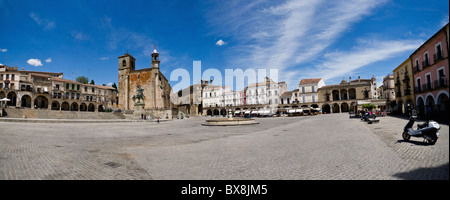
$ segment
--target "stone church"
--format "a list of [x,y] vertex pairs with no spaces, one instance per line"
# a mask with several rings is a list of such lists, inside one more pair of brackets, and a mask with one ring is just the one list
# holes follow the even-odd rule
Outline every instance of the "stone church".
[[[119,70],[118,77],[119,81],[118,90],[118,107],[126,113],[143,114],[150,114],[155,117],[164,118],[172,118],[172,104],[170,98],[170,96],[172,89],[166,77],[159,71],[160,65],[159,54],[155,47],[151,55],[151,68],[147,68],[136,70],[135,67],[135,58],[127,53],[118,57],[119,65]],[[144,90],[142,92],[143,96],[142,99],[138,98],[138,87]],[[139,101],[144,103],[139,103],[143,108],[137,106]]]

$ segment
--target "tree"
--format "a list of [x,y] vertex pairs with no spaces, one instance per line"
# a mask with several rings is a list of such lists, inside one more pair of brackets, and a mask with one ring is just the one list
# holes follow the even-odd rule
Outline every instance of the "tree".
[[84,76],[80,76],[76,78],[76,81],[84,84],[87,84],[89,80],[88,77]]
[[367,109],[369,111],[373,110],[376,106],[372,104],[366,103],[368,104],[362,104],[362,108],[365,109]]
[[92,79],[90,83],[91,85],[95,85],[95,83],[93,79]]
[[117,86],[115,82],[114,82],[112,86],[114,88],[117,90]]

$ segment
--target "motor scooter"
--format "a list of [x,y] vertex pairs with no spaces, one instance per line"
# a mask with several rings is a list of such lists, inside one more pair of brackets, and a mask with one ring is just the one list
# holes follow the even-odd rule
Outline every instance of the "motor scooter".
[[436,122],[432,120],[427,120],[426,122],[417,125],[417,131],[412,128],[417,118],[417,115],[411,115],[409,121],[404,128],[402,136],[405,141],[409,141],[411,137],[423,137],[426,142],[431,145],[434,145],[438,139],[439,135],[440,125]]
[[370,119],[368,118],[376,119],[376,115],[374,114],[369,114],[369,112],[368,112],[362,116],[361,120],[367,121]]

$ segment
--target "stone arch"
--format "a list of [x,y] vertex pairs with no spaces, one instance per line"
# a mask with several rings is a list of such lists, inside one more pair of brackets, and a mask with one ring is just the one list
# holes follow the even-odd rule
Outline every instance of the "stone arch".
[[311,107],[314,108],[318,108],[320,107],[316,104],[312,104]]
[[68,102],[64,101],[61,105],[61,110],[65,111],[69,111],[70,109],[70,104]]
[[13,91],[12,91],[8,93],[7,96],[7,97],[10,101],[7,102],[7,105],[10,106],[16,106],[17,100],[17,94]]
[[335,113],[340,113],[340,107],[338,103],[334,103],[332,107],[332,112]]
[[6,93],[4,91],[0,91],[0,99],[5,98],[6,97]]
[[349,99],[356,99],[356,89],[354,88],[350,88],[349,90],[348,88]]
[[335,101],[340,100],[339,91],[340,90],[333,90],[332,93],[332,100]]
[[87,105],[85,103],[81,103],[80,106],[80,111],[87,111]]
[[71,105],[71,109],[69,110],[74,111],[78,111],[79,109],[78,104],[75,102],[74,101]]
[[211,109],[208,109],[206,113],[206,115],[212,115],[213,114]]
[[44,109],[48,109],[48,98],[44,96],[40,95],[35,98],[34,103],[36,108]]
[[416,110],[418,115],[423,117],[425,114],[425,103],[424,99],[421,95],[417,97],[416,102]]
[[227,113],[226,109],[221,109],[220,111],[220,115],[227,115]]
[[101,104],[99,105],[98,106],[98,112],[105,112],[105,106]]
[[347,93],[347,89],[342,89],[338,92],[340,92],[340,99],[343,100],[347,100],[348,98]]
[[349,112],[349,105],[345,102],[344,101],[341,105],[341,112]]
[[214,115],[219,115],[220,114],[218,109],[214,109],[213,114]]
[[436,104],[438,111],[446,113],[450,112],[449,111],[449,97],[448,93],[439,93],[436,100],[437,102]]
[[427,111],[425,112],[433,111],[431,110],[435,109],[435,100],[433,96],[434,95],[427,95],[425,101],[426,109]]
[[90,103],[88,107],[88,112],[94,112],[95,110],[95,105],[92,103]]
[[60,103],[57,101],[53,101],[52,103],[51,110],[60,110]]
[[327,114],[331,113],[331,108],[329,104],[325,104],[323,105],[322,106],[322,113]]
[[26,108],[31,108],[32,99],[31,98],[29,95],[23,95],[21,99],[21,107]]

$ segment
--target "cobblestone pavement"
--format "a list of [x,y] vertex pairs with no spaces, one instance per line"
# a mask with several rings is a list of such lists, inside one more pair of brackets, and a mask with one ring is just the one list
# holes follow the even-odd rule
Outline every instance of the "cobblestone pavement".
[[206,118],[202,117],[160,122],[82,123],[40,123],[0,122],[0,180],[44,179],[48,180],[75,179],[189,179],[263,179],[340,180],[439,179],[449,180],[449,125],[442,125],[440,132],[441,136],[434,146],[426,145],[417,137],[408,142],[402,140],[401,135],[403,127],[408,120],[394,117],[382,117],[379,124],[368,124],[356,119],[349,119],[347,114],[328,114],[328,115],[282,118],[260,118],[258,125],[223,127],[200,126]]

